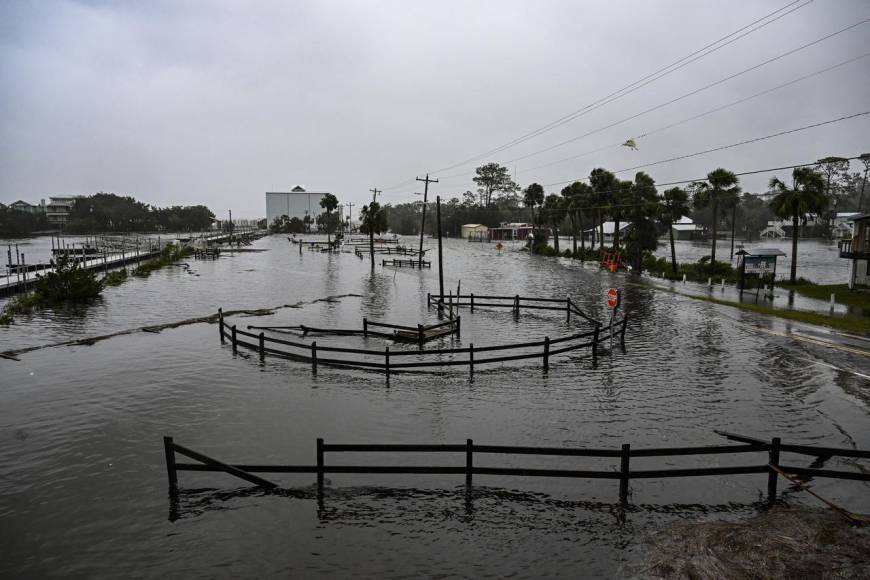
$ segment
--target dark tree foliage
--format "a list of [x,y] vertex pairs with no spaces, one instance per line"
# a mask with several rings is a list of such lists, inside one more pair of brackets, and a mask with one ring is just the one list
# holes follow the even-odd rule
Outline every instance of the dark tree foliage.
[[306,229],[305,223],[300,218],[296,217],[290,218],[286,215],[283,215],[275,218],[269,226],[269,232],[274,233],[283,234],[290,233],[294,234],[299,233],[304,233]]
[[33,213],[16,210],[7,206],[0,206],[0,237],[15,237],[50,229],[50,227],[43,213]]
[[77,200],[71,210],[64,230],[73,233],[98,232],[180,231],[196,231],[208,229],[214,220],[214,214],[206,207],[201,205],[191,206],[174,206],[163,208],[154,207],[138,201],[130,196],[119,196],[112,193],[101,192]]
[[497,163],[489,163],[476,168],[476,176],[472,179],[478,187],[478,191],[481,205],[488,207],[492,204],[494,197],[499,194],[506,195],[512,195],[518,190],[519,186],[511,179],[509,171],[506,167],[502,166]]

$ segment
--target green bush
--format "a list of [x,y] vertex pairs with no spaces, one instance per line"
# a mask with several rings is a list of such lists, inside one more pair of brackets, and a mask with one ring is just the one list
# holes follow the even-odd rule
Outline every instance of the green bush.
[[126,268],[117,271],[109,272],[103,279],[103,285],[111,287],[117,286],[121,284],[128,279],[128,272]]
[[60,256],[56,260],[54,270],[43,275],[37,275],[37,280],[34,287],[34,292],[42,305],[56,305],[66,302],[87,302],[99,296],[102,290],[103,285],[94,272],[82,269],[77,261],[71,260],[64,256]]

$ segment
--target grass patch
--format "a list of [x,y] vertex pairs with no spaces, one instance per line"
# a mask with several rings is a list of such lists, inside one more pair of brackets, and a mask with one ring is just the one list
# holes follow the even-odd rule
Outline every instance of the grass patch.
[[801,278],[797,283],[793,285],[788,282],[780,282],[777,284],[780,288],[792,290],[807,297],[825,301],[829,301],[831,293],[835,295],[835,301],[838,303],[851,306],[858,306],[870,311],[870,288],[863,287],[864,290],[850,291],[847,284],[827,284],[829,285],[815,284]]
[[815,325],[824,326],[860,335],[870,335],[870,317],[862,316],[843,316],[832,314],[827,314],[775,308],[770,306],[750,303],[741,303],[704,296],[695,295],[679,292],[675,290],[652,286],[653,288],[670,292],[694,299],[754,312],[779,318]]
[[194,248],[188,247],[181,248],[174,244],[168,244],[161,252],[159,257],[144,263],[133,269],[132,275],[139,277],[148,277],[152,271],[158,270],[186,257],[191,256]]
[[29,293],[18,295],[10,299],[0,312],[0,325],[8,325],[12,323],[16,314],[22,314],[30,312],[34,308],[40,305],[40,298],[34,291]]
[[117,286],[121,284],[128,279],[128,271],[125,267],[123,269],[116,271],[111,272],[105,275],[103,279],[103,285],[111,287]]

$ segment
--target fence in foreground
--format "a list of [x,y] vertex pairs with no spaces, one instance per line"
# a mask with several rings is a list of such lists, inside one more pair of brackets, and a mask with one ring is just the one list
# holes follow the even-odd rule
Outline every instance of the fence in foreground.
[[[629,443],[618,448],[575,448],[478,445],[468,438],[464,444],[329,444],[319,437],[316,441],[316,465],[273,465],[225,463],[175,443],[172,437],[164,437],[164,447],[170,491],[178,491],[178,471],[199,471],[224,472],[261,487],[274,488],[278,485],[253,473],[316,473],[318,493],[322,494],[325,474],[432,474],[463,475],[466,488],[471,489],[475,475],[589,479],[607,479],[619,482],[619,501],[627,502],[630,480],[737,475],[742,474],[766,474],[768,501],[776,498],[779,471],[807,478],[827,478],[870,481],[870,474],[866,473],[794,466],[781,463],[781,454],[788,453],[818,457],[835,457],[870,458],[870,451],[862,450],[783,444],[780,438],[773,438],[769,443],[753,438],[726,433],[721,434],[749,443],[710,446],[633,449]],[[478,466],[474,458],[493,455],[583,457],[610,458],[618,461],[615,470],[550,469]],[[727,455],[764,454],[767,461],[735,466],[719,466],[631,470],[631,458],[652,457],[671,459],[682,456],[703,455]],[[431,454],[460,456],[460,462],[444,465],[425,466],[350,464],[327,464],[326,455],[339,453],[346,454],[360,453]],[[180,463],[176,461],[176,454],[192,459],[198,463]]]

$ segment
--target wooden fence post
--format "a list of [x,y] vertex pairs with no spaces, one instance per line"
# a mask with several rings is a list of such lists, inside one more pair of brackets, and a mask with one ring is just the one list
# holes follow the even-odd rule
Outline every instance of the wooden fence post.
[[311,347],[312,370],[313,374],[317,374],[317,358],[316,341],[313,341]]
[[515,317],[519,315],[519,294],[515,295],[514,307],[514,311]]
[[571,301],[570,296],[568,296],[566,302],[566,322],[570,322],[571,312]]
[[466,491],[470,491],[472,484],[473,456],[473,443],[472,439],[467,439],[466,444],[466,468],[465,479]]
[[364,317],[363,320],[363,333],[364,337],[367,337],[367,318]]
[[619,492],[620,496],[620,502],[627,502],[629,481],[630,477],[629,473],[630,455],[630,444],[623,444],[621,450],[620,483],[620,488]]
[[387,378],[389,378],[390,372],[390,351],[388,346],[386,346],[385,349],[385,369]]
[[473,312],[474,310],[474,295],[472,292],[470,295],[470,311]]
[[324,449],[323,451],[324,441],[322,438],[316,438],[316,451],[317,473],[317,480],[318,494],[323,494],[324,476]]
[[235,354],[237,351],[237,332],[236,325],[231,326],[231,337],[232,341],[233,351]]
[[600,328],[597,324],[594,329],[592,348],[593,364],[597,362],[597,347],[599,339],[599,330]]
[[422,350],[424,341],[424,334],[423,325],[418,323],[417,328],[419,348],[421,350]]
[[620,346],[624,348],[625,346],[625,336],[628,317],[627,312],[624,316],[622,324],[622,328],[620,332]]
[[262,360],[265,356],[265,350],[264,345],[265,341],[264,332],[259,333],[259,351],[260,357]]
[[461,338],[461,317],[457,316],[455,321],[456,333],[457,338]]
[[474,346],[472,342],[469,346],[469,361],[470,379],[474,380],[473,379],[474,371]]
[[544,374],[548,373],[549,365],[549,357],[550,341],[549,337],[545,337],[544,343],[543,362]]
[[225,343],[224,328],[224,322],[223,317],[222,308],[218,308],[218,315],[219,329],[221,344]]
[[427,308],[430,307],[431,307],[431,293],[427,292]]
[[164,436],[164,446],[166,463],[169,487],[171,492],[177,492],[177,473],[175,463],[175,454],[173,438],[171,437]]
[[[769,467],[768,486],[768,502],[772,503],[776,500],[778,473],[773,469]],[[772,439],[771,448],[769,452],[769,464],[775,466],[779,467],[779,460],[781,439],[777,437]]]

